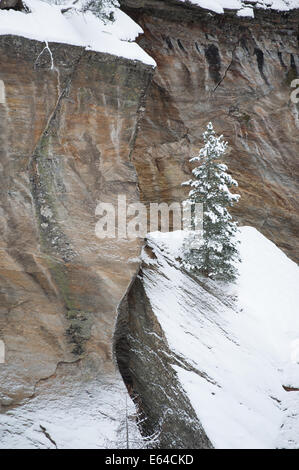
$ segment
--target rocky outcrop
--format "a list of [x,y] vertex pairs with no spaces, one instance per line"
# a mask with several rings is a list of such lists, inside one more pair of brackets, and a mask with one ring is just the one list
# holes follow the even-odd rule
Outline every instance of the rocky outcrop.
[[[1,84],[0,123],[0,221],[1,229],[0,252],[0,308],[1,336],[6,348],[6,364],[0,364],[0,401],[4,412],[7,406],[12,407],[25,398],[38,395],[40,386],[52,386],[63,377],[77,377],[70,380],[70,386],[77,386],[81,375],[85,382],[90,378],[115,376],[115,367],[112,356],[112,342],[117,306],[138,266],[140,241],[101,240],[95,236],[96,221],[95,211],[98,201],[114,202],[118,192],[124,194],[130,202],[139,200],[136,173],[130,158],[137,131],[139,117],[152,69],[140,63],[63,44],[47,44],[11,36],[2,36],[0,40]],[[65,394],[66,386],[59,388]]]
[[298,106],[290,100],[291,82],[299,73],[298,36],[299,11],[279,12],[260,9],[255,10],[255,19],[237,17],[235,11],[227,10],[223,16],[207,11],[190,4],[171,0],[145,0],[138,2],[121,0],[122,8],[144,28],[144,35],[140,36],[138,42],[157,62],[157,68],[148,93],[146,114],[143,119],[133,155],[133,159],[138,175],[143,201],[169,202],[182,200],[186,195],[179,184],[188,178],[191,169],[188,160],[202,145],[201,135],[208,121],[212,121],[217,131],[224,134],[230,145],[227,160],[230,170],[239,183],[241,199],[233,211],[241,223],[254,226],[279,246],[294,260],[298,260],[298,239],[296,234],[298,229],[298,157],[299,135]]
[[[173,364],[182,365],[183,358],[177,356],[169,347],[152,305],[146,294],[143,283],[141,271],[133,283],[127,294],[122,301],[120,306],[115,338],[115,348],[118,365],[131,397],[138,407],[140,428],[146,438],[152,442],[151,446],[166,449],[185,449],[208,448],[213,447],[194,411],[172,368]],[[148,249],[151,256],[155,255]]]
[[14,8],[12,9],[20,10],[23,6],[22,1],[20,0],[0,0],[0,9],[9,9]]

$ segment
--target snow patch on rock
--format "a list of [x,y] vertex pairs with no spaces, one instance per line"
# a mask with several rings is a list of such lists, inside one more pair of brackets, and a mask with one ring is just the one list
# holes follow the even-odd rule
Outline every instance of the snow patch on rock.
[[146,445],[139,432],[135,419],[136,409],[130,398],[120,376],[117,374],[102,380],[98,379],[91,381],[72,382],[71,378],[66,374],[56,386],[48,387],[46,380],[40,393],[16,407],[0,409],[0,449],[100,449],[126,449],[129,445],[130,449],[144,448]]
[[[225,9],[238,10],[237,16],[247,16],[254,17],[254,12],[253,8],[255,9],[259,8],[276,10],[281,11],[287,11],[293,9],[299,8],[299,0],[252,0],[252,2],[248,1],[238,0],[188,0],[188,3],[191,3],[205,9],[210,10],[216,13],[220,14],[224,13]],[[252,7],[248,6],[248,3],[252,3]],[[185,0],[181,0],[179,1],[185,2]]]
[[51,5],[43,1],[37,0],[23,0],[31,12],[27,13],[13,10],[0,10],[0,35],[14,35],[45,42],[47,47],[49,42],[65,43],[84,47],[91,50],[123,57],[128,59],[141,61],[152,66],[156,65],[155,61],[144,51],[134,41],[137,36],[143,32],[142,28],[138,25],[128,16],[117,8],[113,8],[115,18],[115,22],[106,24],[95,16],[89,11],[82,13],[75,8],[70,10],[64,14],[61,13],[62,5]]

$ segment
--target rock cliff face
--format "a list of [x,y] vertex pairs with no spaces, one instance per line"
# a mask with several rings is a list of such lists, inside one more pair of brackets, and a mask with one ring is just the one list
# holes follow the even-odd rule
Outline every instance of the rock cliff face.
[[213,447],[191,405],[172,368],[173,364],[182,365],[183,358],[178,356],[169,348],[163,331],[156,316],[150,301],[145,292],[141,272],[120,305],[115,346],[119,368],[132,398],[139,409],[140,427],[144,435],[154,437],[153,444],[164,449],[185,449],[208,448]]
[[62,44],[50,44],[48,49],[43,43],[4,35],[0,39],[1,87],[0,120],[0,223],[1,229],[0,252],[0,305],[1,337],[6,347],[6,365],[0,365],[0,399],[2,411],[19,403],[22,399],[38,394],[39,386],[50,387],[60,376],[68,378],[75,374],[74,387],[80,380],[80,374],[89,377],[115,375],[115,368],[112,358],[112,340],[116,315],[116,308],[137,268],[136,258],[140,251],[139,241],[108,242],[95,237],[96,216],[95,211],[98,201],[113,202],[118,192],[125,194],[130,202],[139,200],[135,170],[130,158],[136,135],[139,116],[152,69],[143,64]]
[[[136,260],[141,248],[139,241],[99,240],[95,235],[97,202],[116,202],[117,193],[125,194],[129,202],[170,202],[182,200],[185,195],[180,185],[190,174],[189,156],[199,149],[203,127],[210,119],[230,143],[228,165],[240,185],[241,203],[234,211],[240,221],[256,227],[296,260],[298,211],[295,198],[297,192],[298,106],[290,101],[290,83],[298,74],[298,11],[283,13],[257,11],[255,19],[238,18],[233,11],[220,16],[176,1],[143,0],[139,2],[121,0],[122,8],[145,29],[138,42],[158,63],[152,80],[152,69],[143,64],[63,44],[50,44],[9,36],[0,36],[0,338],[6,345],[6,365],[0,365],[1,445],[19,446],[18,436],[28,436],[25,446],[54,446],[31,413],[49,412],[44,419],[51,427],[56,409],[67,409],[75,402],[72,418],[84,410],[78,429],[89,419],[105,415],[104,400],[115,411],[121,387],[113,359],[113,340],[117,308],[139,266]],[[121,304],[115,343],[119,366],[131,393],[139,392],[139,405],[146,418],[144,433],[154,432],[166,408],[174,409],[179,402],[181,414],[166,414],[161,426],[160,445],[170,447],[211,447],[210,442],[190,403],[169,369],[163,333],[155,319],[138,278]],[[161,375],[164,384],[152,403],[152,387],[145,387],[152,371]],[[132,341],[148,352],[147,356],[129,355],[126,335],[130,333]],[[67,447],[75,442],[67,439],[74,427],[71,420],[67,433],[54,445]],[[96,436],[84,442],[84,446],[95,445]],[[34,420],[38,428],[33,440],[31,424]],[[163,347],[162,360],[155,352]],[[163,391],[167,386],[169,393],[166,400]],[[19,412],[18,406],[31,398]],[[158,335],[144,335],[151,329]]]
[[293,259],[298,261],[298,239],[296,235],[298,224],[298,161],[299,133],[298,106],[290,101],[291,88],[290,83],[299,73],[298,36],[299,10],[282,13],[266,10],[255,10],[255,19],[237,17],[234,11],[228,11],[223,15],[218,15],[188,4],[171,0],[146,0],[138,2],[121,0],[122,8],[140,24],[145,32],[139,39],[139,44],[157,61],[157,68],[148,93],[147,107],[133,154],[133,159],[138,175],[143,201],[180,201],[185,195],[180,185],[190,174],[189,158],[202,145],[201,134],[208,121],[212,121],[217,131],[224,134],[230,145],[227,161],[232,174],[239,181],[240,203],[235,209],[235,214],[242,224],[253,225],[279,246]]

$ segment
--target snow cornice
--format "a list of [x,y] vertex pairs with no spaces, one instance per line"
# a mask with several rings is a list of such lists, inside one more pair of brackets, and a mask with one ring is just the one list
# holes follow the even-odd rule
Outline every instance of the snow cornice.
[[168,18],[170,20],[175,20],[196,21],[198,18],[218,16],[222,15],[231,18],[238,18],[263,20],[272,17],[274,18],[287,16],[296,19],[299,15],[299,0],[119,0],[122,10],[126,12],[136,19],[143,13],[156,17]]

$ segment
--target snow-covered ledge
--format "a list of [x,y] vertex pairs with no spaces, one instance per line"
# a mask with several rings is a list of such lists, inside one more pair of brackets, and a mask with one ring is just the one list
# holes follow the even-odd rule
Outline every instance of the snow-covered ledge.
[[299,8],[299,0],[179,0],[179,1],[195,5],[200,7],[214,12],[220,14],[224,13],[225,10],[237,10],[237,16],[245,16],[254,17],[254,9],[260,8],[265,9],[281,11],[286,11],[294,9]]
[[[138,25],[122,11],[117,8],[113,8],[115,18],[115,22],[106,24],[95,16],[89,11],[83,13],[74,8],[62,14],[62,5],[52,5],[40,0],[24,0],[23,3],[27,6],[30,11],[26,12],[11,10],[0,10],[0,35],[14,35],[45,42],[45,43],[54,42],[70,44],[85,47],[86,49],[118,56],[133,60],[141,61],[148,65],[155,66],[156,64],[153,58],[148,55],[138,44],[134,42],[137,36],[143,32],[142,28]],[[66,10],[67,4],[63,6]]]

